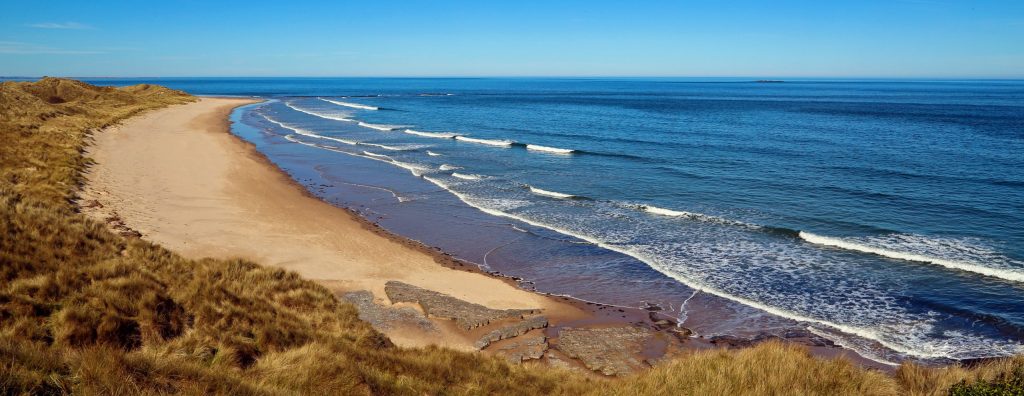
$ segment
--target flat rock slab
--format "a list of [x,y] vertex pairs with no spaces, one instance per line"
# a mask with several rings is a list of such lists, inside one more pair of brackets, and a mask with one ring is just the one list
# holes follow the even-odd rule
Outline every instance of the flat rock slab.
[[419,311],[411,307],[392,307],[375,303],[373,293],[367,291],[356,291],[344,295],[342,299],[353,304],[358,310],[360,319],[369,323],[377,330],[384,331],[399,327],[409,326],[429,332],[437,331],[436,326]]
[[478,340],[474,345],[478,349],[483,349],[492,343],[497,341],[520,336],[534,329],[544,328],[548,326],[548,321],[546,317],[542,316],[533,316],[521,321],[516,322],[499,328],[487,333]]
[[632,373],[646,366],[639,358],[646,343],[652,339],[654,335],[652,331],[644,328],[629,326],[596,328],[566,328],[560,331],[557,348],[570,357],[578,359],[589,369],[600,372],[606,375],[623,375]]
[[437,292],[396,281],[388,281],[385,285],[385,292],[392,303],[403,302],[418,303],[427,315],[431,317],[454,320],[458,326],[467,331],[477,327],[486,325],[494,321],[509,318],[521,318],[525,315],[535,314],[541,311],[537,309],[508,309],[504,310],[492,309],[481,305],[468,302]]
[[537,335],[520,338],[504,344],[497,348],[496,354],[506,359],[509,363],[518,364],[526,360],[539,359],[543,357],[548,348],[547,338],[542,335]]

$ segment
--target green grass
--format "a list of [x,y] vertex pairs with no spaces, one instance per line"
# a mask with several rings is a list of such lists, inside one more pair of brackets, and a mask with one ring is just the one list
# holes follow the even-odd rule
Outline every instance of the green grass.
[[101,88],[71,80],[47,79],[33,83],[4,82],[0,89],[0,394],[220,394],[243,395],[312,394],[694,394],[876,394],[881,395],[1000,394],[992,390],[1019,390],[1022,359],[1004,359],[971,369],[904,366],[893,376],[864,369],[842,359],[826,360],[812,357],[801,347],[771,342],[739,351],[715,350],[689,354],[628,379],[608,380],[540,366],[513,366],[491,357],[439,348],[402,349],[359,319],[354,307],[335,298],[328,290],[293,273],[241,260],[190,260],[142,240],[119,236],[77,212],[73,198],[91,161],[82,155],[91,131],[114,124],[140,112],[195,100],[183,93],[156,86]]

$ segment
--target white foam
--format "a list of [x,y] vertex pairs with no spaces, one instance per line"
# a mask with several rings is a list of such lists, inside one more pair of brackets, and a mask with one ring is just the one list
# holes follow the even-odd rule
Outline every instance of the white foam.
[[395,151],[407,151],[416,150],[430,146],[424,145],[411,144],[396,146],[388,145],[373,143],[362,142],[361,144],[363,145],[381,148],[386,150]]
[[663,216],[672,217],[679,217],[711,223],[716,223],[743,227],[754,230],[764,229],[761,226],[709,215],[697,213],[662,208],[649,205],[637,205],[640,209],[647,213]]
[[415,176],[420,177],[426,172],[430,171],[431,169],[414,164],[405,163],[397,161],[392,160],[392,163],[395,165],[408,170]]
[[1007,269],[992,268],[972,263],[953,260],[937,257],[933,257],[917,253],[903,252],[875,246],[871,246],[838,238],[828,237],[801,231],[799,237],[811,243],[878,255],[891,258],[939,265],[947,268],[970,272],[1017,282],[1024,282],[1024,272]]
[[456,138],[458,135],[453,133],[433,132],[427,132],[417,131],[409,129],[404,130],[405,133],[419,136],[435,138],[450,139]]
[[441,156],[443,155],[435,152],[433,152],[428,150],[426,153],[430,156]]
[[530,186],[529,189],[532,193],[539,195],[545,196],[562,199],[570,199],[575,197],[574,195],[566,194],[545,190]]
[[659,215],[675,217],[685,217],[694,216],[696,215],[690,212],[680,211],[662,208],[646,205],[642,205],[643,210],[646,212]]
[[364,154],[374,157],[381,158],[391,159],[389,156],[381,154],[379,154],[367,151],[363,151]]
[[789,310],[768,305],[754,300],[729,293],[698,280],[682,276],[671,270],[656,258],[631,249],[608,243],[591,236],[580,233],[576,233],[556,226],[539,222],[523,217],[501,211],[488,208],[478,203],[473,199],[452,189],[441,181],[428,177],[423,178],[447,190],[468,205],[491,215],[514,219],[534,226],[541,227],[566,235],[581,239],[594,245],[635,258],[664,274],[691,288],[737,302],[766,312],[770,314],[806,323],[812,323],[832,328],[842,332],[873,340],[885,347],[903,354],[925,358],[934,358],[945,357],[943,353],[918,350],[909,348],[888,341],[876,330],[871,328],[845,325],[810,317]]
[[364,127],[382,131],[392,131],[399,128],[401,128],[404,126],[398,125],[372,124],[360,121],[359,120],[358,125]]
[[379,108],[374,106],[365,105],[356,103],[352,103],[339,101],[321,98],[319,99],[336,105],[353,108],[365,110],[379,110]]
[[460,135],[455,137],[457,140],[486,145],[497,146],[510,147],[514,142],[507,140],[496,140],[484,139],[472,138]]
[[287,140],[291,141],[291,142],[300,144],[305,146],[312,147],[334,152],[340,153],[349,154],[348,152],[332,147],[302,141],[295,138],[296,134],[291,134],[283,137]]
[[550,147],[531,144],[529,144],[525,147],[529,150],[538,151],[549,153],[560,154],[571,154],[576,151],[572,149],[566,149]]
[[440,170],[445,171],[451,170],[462,169],[462,167],[445,164],[442,164],[439,168]]
[[358,142],[337,138],[317,134],[311,131],[291,125],[275,120],[265,115],[262,115],[265,119],[284,128],[292,130],[297,134],[309,137],[334,141],[350,145],[356,145]]
[[470,174],[465,174],[454,172],[453,171],[452,176],[460,179],[469,180],[479,180],[482,178],[480,175]]
[[294,110],[317,117],[325,119],[348,122],[354,122],[355,120],[348,118],[348,114],[341,115],[322,113],[297,107],[293,105],[289,102],[285,102],[286,106]]

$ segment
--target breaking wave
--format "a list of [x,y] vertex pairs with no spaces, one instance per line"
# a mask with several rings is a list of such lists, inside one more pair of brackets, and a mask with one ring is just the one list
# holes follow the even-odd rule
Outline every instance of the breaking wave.
[[366,105],[355,103],[344,102],[340,101],[321,98],[318,99],[328,102],[336,105],[353,108],[364,110],[379,110],[378,107]]
[[456,141],[457,140],[473,143],[495,146],[511,147],[514,142],[507,140],[500,140],[484,139],[472,138],[460,135],[455,137]]
[[432,151],[427,150],[426,153],[430,156],[441,156],[443,155]]
[[339,114],[331,114],[318,112],[311,110],[301,108],[293,105],[289,102],[284,102],[285,105],[293,110],[325,119],[348,122],[354,122],[355,120],[348,118],[348,114],[343,113]]
[[369,143],[363,142],[362,145],[376,147],[392,151],[412,151],[424,148],[430,146],[426,145],[415,144],[393,145],[387,145],[375,143]]
[[419,165],[407,163],[392,160],[391,162],[395,165],[402,168],[409,170],[414,176],[418,177],[422,176],[425,172],[429,172],[431,169]]
[[481,180],[482,176],[474,174],[465,174],[454,172],[451,175],[456,178],[467,180]]
[[359,121],[357,125],[364,127],[382,131],[391,131],[404,127],[400,125],[393,125],[375,124]]
[[356,145],[358,142],[337,138],[317,134],[311,131],[288,124],[275,120],[267,115],[263,115],[263,118],[283,128],[291,130],[297,134],[309,137],[333,141],[350,145]]
[[458,135],[453,133],[433,132],[427,132],[417,131],[409,129],[404,130],[405,133],[420,136],[433,138],[452,139],[457,137]]
[[547,190],[540,189],[532,186],[528,186],[529,190],[533,193],[539,195],[555,198],[562,199],[572,199],[579,197],[575,195],[561,193]]
[[571,154],[576,152],[576,150],[570,149],[566,149],[550,147],[538,145],[530,144],[526,145],[527,150],[538,151],[549,153],[560,154]]
[[895,259],[933,264],[956,270],[965,271],[1016,282],[1024,282],[1024,272],[1018,270],[988,267],[976,263],[941,257],[936,257],[921,253],[896,250],[891,246],[882,246],[846,239],[823,236],[807,232],[801,231],[798,236],[804,240],[811,243],[843,249],[882,256]]

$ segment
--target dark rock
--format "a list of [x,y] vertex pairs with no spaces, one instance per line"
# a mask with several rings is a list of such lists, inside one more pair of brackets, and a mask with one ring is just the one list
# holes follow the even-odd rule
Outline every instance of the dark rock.
[[444,294],[396,281],[388,281],[385,286],[385,292],[393,303],[398,302],[408,302],[417,303],[421,306],[428,316],[453,320],[464,330],[468,330],[491,323],[493,321],[509,318],[522,317],[526,315],[541,313],[539,309],[508,309],[504,310],[494,309],[461,300]]
[[531,330],[536,329],[544,328],[548,326],[548,320],[543,316],[535,316],[500,328],[492,331],[481,337],[474,345],[478,349],[483,349],[492,343],[497,341],[520,336]]
[[630,326],[603,328],[567,328],[560,331],[557,348],[572,358],[580,359],[587,368],[608,375],[625,375],[636,371],[646,366],[638,357],[644,349],[645,344],[654,336],[652,331],[645,328]]
[[782,338],[807,345],[821,347],[836,347],[836,344],[832,341],[826,338],[820,336],[806,329],[796,328],[792,329],[788,329],[783,335]]
[[360,319],[369,323],[379,331],[383,331],[402,326],[409,326],[429,332],[437,331],[436,326],[420,312],[412,307],[405,307],[397,308],[375,303],[373,294],[368,291],[356,291],[344,295],[342,299],[353,304],[358,310]]
[[736,348],[749,347],[754,343],[749,339],[728,335],[722,335],[720,336],[714,336],[710,338],[710,343],[720,346],[731,348]]
[[676,327],[669,330],[671,333],[675,334],[678,338],[683,339],[691,337],[693,333],[690,329],[683,327]]
[[527,360],[539,359],[543,357],[548,348],[547,338],[541,334],[536,336],[526,337],[512,341],[501,346],[496,352],[497,355],[503,357],[511,363],[517,364]]

